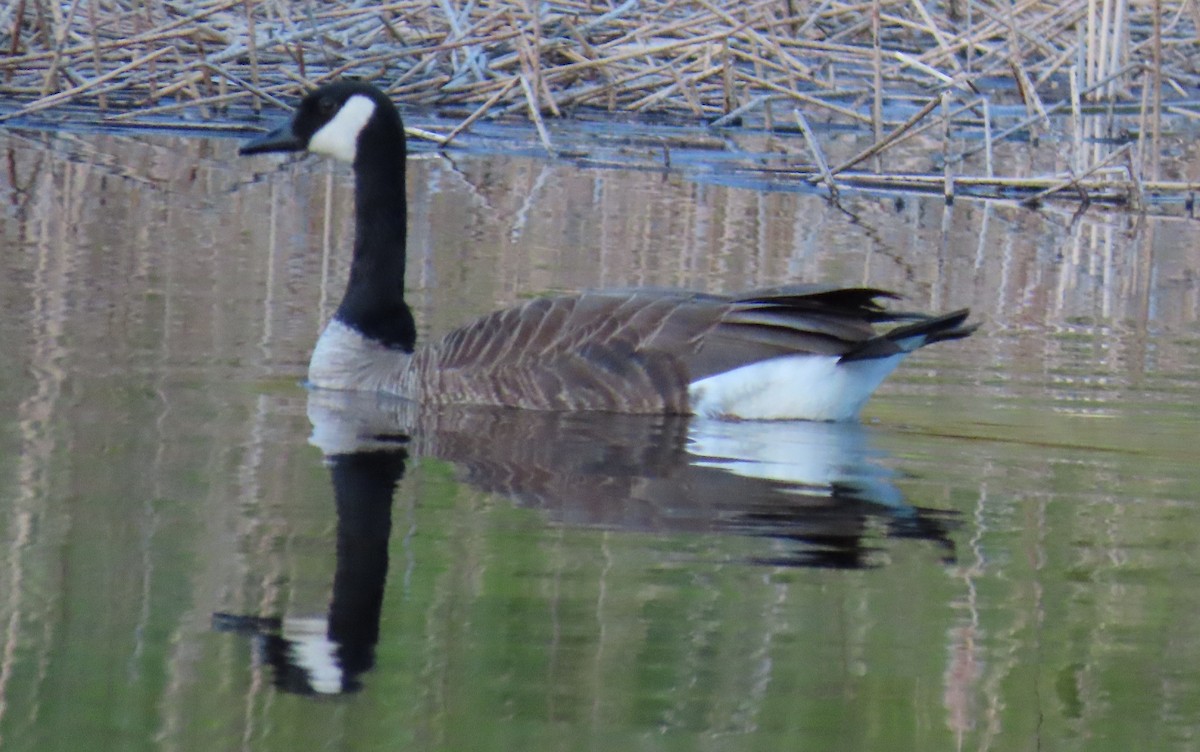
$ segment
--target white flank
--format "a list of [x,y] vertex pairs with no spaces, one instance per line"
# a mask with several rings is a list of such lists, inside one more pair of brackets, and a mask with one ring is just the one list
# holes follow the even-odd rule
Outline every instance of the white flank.
[[904,356],[896,355],[884,358],[838,363],[838,356],[798,355],[777,358],[745,366],[694,382],[688,387],[692,412],[703,417],[755,420],[789,420],[845,421],[855,419],[872,393],[895,368]]
[[369,97],[361,95],[353,95],[344,103],[332,120],[317,131],[309,141],[308,150],[313,153],[326,155],[352,164],[356,156],[358,136],[374,113],[376,105]]
[[366,337],[356,330],[334,318],[329,322],[316,344],[309,364],[308,379],[311,385],[317,388],[401,394],[401,380],[411,358],[411,354],[382,344]]

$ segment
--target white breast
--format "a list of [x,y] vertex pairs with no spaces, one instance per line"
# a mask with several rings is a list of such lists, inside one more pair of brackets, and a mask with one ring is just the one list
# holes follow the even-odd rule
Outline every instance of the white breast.
[[321,334],[310,360],[308,378],[310,385],[319,388],[371,392],[380,392],[408,396],[404,389],[412,353],[389,347],[365,337],[356,330],[333,318]]
[[704,417],[761,420],[799,419],[825,421],[845,421],[855,419],[871,394],[896,367],[904,356],[898,355],[885,358],[839,363],[838,356],[798,355],[777,358],[745,366],[693,382],[688,388],[693,413]]

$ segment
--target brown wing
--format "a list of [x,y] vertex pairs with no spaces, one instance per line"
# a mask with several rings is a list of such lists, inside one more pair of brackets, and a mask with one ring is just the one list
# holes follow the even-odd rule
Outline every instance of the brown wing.
[[877,335],[872,323],[908,317],[883,311],[875,299],[894,296],[880,290],[806,285],[762,290],[731,297],[662,290],[608,291],[536,300],[480,318],[419,352],[414,363],[426,401],[485,404],[555,410],[600,410],[637,413],[688,413],[687,385],[696,379],[772,357],[802,353],[845,355]]
[[726,308],[719,300],[686,294],[599,292],[536,300],[483,317],[419,352],[417,363],[425,399],[442,402],[463,402],[556,410],[600,410],[635,413],[688,413],[686,358],[699,348],[702,336],[717,325]]
[[779,287],[743,293],[726,300],[726,311],[717,327],[704,337],[703,347],[687,361],[692,379],[699,379],[755,362],[781,356],[800,354],[846,355],[879,335],[874,323],[924,317],[918,315],[886,311],[878,302],[878,298],[895,298],[894,293],[872,288],[839,288],[821,285],[797,285]]

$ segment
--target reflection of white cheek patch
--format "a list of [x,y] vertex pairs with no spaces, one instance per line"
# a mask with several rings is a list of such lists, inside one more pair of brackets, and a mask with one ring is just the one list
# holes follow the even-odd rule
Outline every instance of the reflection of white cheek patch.
[[368,97],[361,95],[354,95],[349,98],[338,111],[334,118],[316,132],[309,141],[308,150],[313,153],[326,155],[352,164],[355,158],[358,136],[375,111],[375,103]]

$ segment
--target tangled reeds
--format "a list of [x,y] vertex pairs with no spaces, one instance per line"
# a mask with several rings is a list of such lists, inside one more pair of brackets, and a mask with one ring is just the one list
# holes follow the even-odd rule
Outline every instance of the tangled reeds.
[[[1014,136],[1056,138],[1063,144],[1061,163],[1024,197],[1043,199],[1055,194],[1129,201],[1196,188],[1185,179],[1161,180],[1165,119],[1200,117],[1194,95],[1200,83],[1200,3],[1195,0],[755,0],[421,0],[328,2],[276,0],[10,0],[0,11],[0,90],[9,101],[0,110],[0,122],[32,116],[70,103],[91,106],[104,123],[154,123],[168,116],[195,127],[235,112],[282,105],[307,88],[340,75],[374,80],[401,102],[449,113],[458,121],[440,140],[454,141],[481,119],[520,115],[533,121],[547,150],[553,148],[545,120],[585,108],[683,117],[709,126],[803,133],[806,150],[818,167],[809,178],[835,192],[849,169],[868,161],[882,175],[881,154],[917,135],[944,141],[939,188],[950,198],[958,186],[997,177],[992,145]],[[854,125],[872,134],[872,145],[850,158],[828,165],[809,120]],[[982,135],[952,147],[947,143],[966,127]]]

